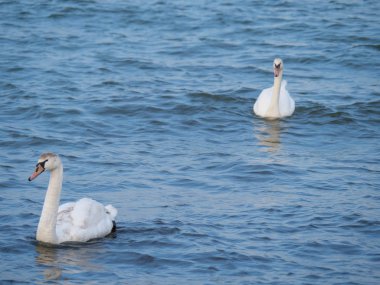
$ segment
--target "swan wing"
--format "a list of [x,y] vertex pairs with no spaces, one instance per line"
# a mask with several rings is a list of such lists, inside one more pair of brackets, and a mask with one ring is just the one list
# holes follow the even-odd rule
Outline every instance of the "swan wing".
[[59,240],[69,240],[70,238],[70,234],[72,226],[72,220],[71,213],[75,205],[75,202],[70,202],[61,205],[58,210],[57,219],[56,230],[57,236]]
[[[71,203],[66,203],[61,205],[58,210],[57,219],[57,225],[56,227],[58,228],[64,225],[66,226],[72,224],[72,220],[71,213],[74,207],[75,203],[76,202],[69,202]],[[65,227],[65,231],[69,230],[67,228],[67,227]]]
[[272,87],[264,89],[262,91],[256,101],[253,108],[255,114],[259,116],[264,117],[265,116],[270,104],[271,99],[273,92],[273,85]]
[[281,83],[281,90],[286,90],[287,82],[287,80],[282,80]]
[[291,96],[290,95],[286,88],[287,82],[286,80],[283,80],[281,84],[279,104],[279,109],[281,116],[282,117],[291,116],[293,113],[295,109],[295,102]]
[[103,237],[111,232],[113,225],[113,221],[117,213],[116,209],[109,205],[105,207],[100,203],[92,199],[87,198],[83,198],[75,202],[63,204],[59,209],[57,220],[57,227],[56,229],[58,238],[60,242],[69,241],[87,241],[91,239]]

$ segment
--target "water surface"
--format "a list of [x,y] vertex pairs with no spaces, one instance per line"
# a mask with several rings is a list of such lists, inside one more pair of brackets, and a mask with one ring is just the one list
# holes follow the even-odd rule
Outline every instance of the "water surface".
[[[380,45],[379,1],[175,1],[20,1],[0,1],[0,145],[2,153],[0,160],[0,279],[2,284],[276,284],[379,284],[380,240],[379,149],[380,97],[379,87]],[[40,154],[46,151],[60,153],[65,168],[62,203],[88,196],[118,208],[118,232],[112,236],[84,244],[45,246],[34,239],[48,178],[47,172],[32,183],[27,181]],[[276,121],[263,120],[252,114],[252,106],[260,91],[273,83],[272,62],[277,55],[282,58],[289,92],[296,102],[296,111],[292,117]]]

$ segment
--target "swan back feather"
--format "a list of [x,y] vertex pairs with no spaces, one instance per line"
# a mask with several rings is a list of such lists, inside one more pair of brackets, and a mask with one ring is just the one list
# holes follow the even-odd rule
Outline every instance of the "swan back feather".
[[[67,241],[83,242],[105,236],[111,232],[113,227],[113,222],[116,216],[116,215],[111,216],[104,206],[100,203],[90,198],[83,198],[75,202],[67,203],[60,206],[58,214],[56,229],[58,239],[60,243]],[[115,210],[117,214],[116,208]]]

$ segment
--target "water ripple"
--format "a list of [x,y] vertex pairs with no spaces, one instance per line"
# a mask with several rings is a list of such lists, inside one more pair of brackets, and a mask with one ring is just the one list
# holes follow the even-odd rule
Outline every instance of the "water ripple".
[[[379,137],[380,107],[377,71],[379,57],[377,1],[350,1],[304,2],[277,0],[269,4],[264,1],[218,1],[214,3],[159,1],[56,1],[0,1],[0,41],[1,145],[0,238],[0,283],[58,283],[211,284],[377,284],[380,277],[377,269],[379,260]],[[34,169],[38,154],[53,150],[61,155],[65,171],[62,195],[62,203],[88,196],[118,208],[118,231],[107,237],[84,244],[70,243],[52,247],[36,242],[35,235],[48,178],[46,172],[31,184],[26,179]],[[296,101],[296,111],[292,117],[276,121],[261,120],[252,113],[252,105],[262,89],[273,85],[272,60],[278,56],[284,60],[284,74],[289,92]]]

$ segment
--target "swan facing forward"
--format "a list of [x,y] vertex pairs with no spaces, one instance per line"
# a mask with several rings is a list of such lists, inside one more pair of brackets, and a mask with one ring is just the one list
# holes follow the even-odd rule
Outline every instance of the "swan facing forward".
[[292,115],[295,109],[295,102],[290,96],[286,88],[286,80],[282,81],[283,69],[283,63],[281,59],[277,58],[273,62],[274,74],[274,85],[271,87],[263,90],[257,99],[253,107],[253,110],[255,114],[261,117],[272,119],[280,118],[290,116]]
[[30,182],[47,169],[50,171],[50,178],[36,235],[36,240],[48,243],[57,244],[70,241],[81,242],[85,242],[91,239],[103,237],[107,235],[116,229],[115,218],[117,214],[117,210],[111,205],[104,206],[98,202],[88,198],[83,198],[75,202],[66,203],[59,206],[63,177],[63,167],[59,156],[53,153],[45,153],[40,156],[35,171],[29,178]]

